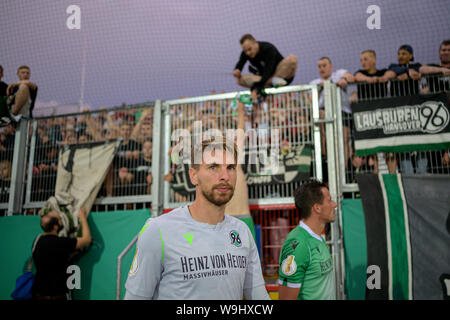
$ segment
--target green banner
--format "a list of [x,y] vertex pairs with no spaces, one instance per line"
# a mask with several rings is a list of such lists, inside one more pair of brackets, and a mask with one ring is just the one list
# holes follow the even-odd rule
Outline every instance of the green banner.
[[367,274],[366,275],[367,265],[367,247],[365,221],[361,199],[342,199],[342,212],[345,261],[345,287],[346,295],[348,300],[365,300],[365,289]]
[[[92,244],[77,263],[81,271],[81,289],[73,289],[73,300],[113,300],[116,296],[116,281],[117,257],[139,232],[145,222],[150,216],[150,209],[143,209],[134,211],[100,212],[89,213],[88,220],[93,240]],[[35,237],[41,232],[39,216],[12,216],[0,218],[0,254],[1,258],[0,267],[0,300],[11,300],[10,295],[14,289],[16,278],[21,275],[30,257],[32,243]],[[123,259],[122,264],[121,299],[125,292],[124,286],[135,251],[134,246]]]

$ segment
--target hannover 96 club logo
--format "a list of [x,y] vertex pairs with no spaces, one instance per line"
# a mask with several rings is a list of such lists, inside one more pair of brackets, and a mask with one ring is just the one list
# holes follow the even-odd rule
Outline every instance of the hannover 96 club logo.
[[235,245],[236,247],[240,247],[242,244],[240,237],[238,232],[233,230],[230,233],[231,244]]

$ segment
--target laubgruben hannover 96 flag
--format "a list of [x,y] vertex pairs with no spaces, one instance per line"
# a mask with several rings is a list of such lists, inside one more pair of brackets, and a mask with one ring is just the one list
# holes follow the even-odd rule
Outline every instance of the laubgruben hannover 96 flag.
[[450,148],[450,117],[449,96],[445,93],[417,95],[410,96],[387,98],[361,102],[352,104],[355,132],[355,147],[356,155],[361,156],[373,154],[379,152],[406,152],[428,150],[440,150]]

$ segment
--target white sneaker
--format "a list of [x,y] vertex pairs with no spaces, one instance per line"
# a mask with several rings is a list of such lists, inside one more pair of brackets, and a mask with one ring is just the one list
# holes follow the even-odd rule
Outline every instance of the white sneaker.
[[276,76],[272,78],[272,83],[273,87],[277,88],[278,87],[283,86],[287,84],[287,81],[284,79],[280,77],[276,77]]

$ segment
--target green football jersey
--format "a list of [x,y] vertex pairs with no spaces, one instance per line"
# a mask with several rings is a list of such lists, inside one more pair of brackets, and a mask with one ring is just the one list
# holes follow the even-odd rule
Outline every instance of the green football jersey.
[[312,231],[308,226],[302,222],[298,226],[289,233],[282,247],[279,263],[279,284],[287,287],[296,288],[300,288],[297,300],[332,300],[336,298],[335,291],[335,278],[333,264],[329,250],[323,239]]

